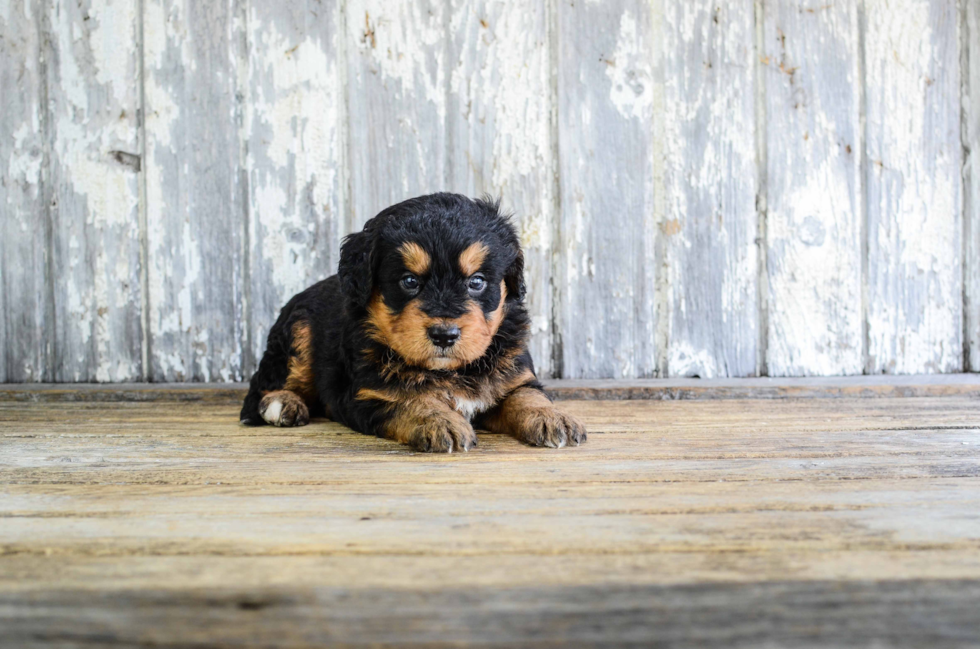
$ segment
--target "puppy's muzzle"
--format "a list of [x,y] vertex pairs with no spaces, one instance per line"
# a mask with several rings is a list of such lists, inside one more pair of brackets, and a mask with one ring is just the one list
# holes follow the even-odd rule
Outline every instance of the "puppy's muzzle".
[[452,325],[435,325],[428,328],[427,335],[434,345],[443,349],[449,348],[457,341],[460,336],[460,330],[458,326]]

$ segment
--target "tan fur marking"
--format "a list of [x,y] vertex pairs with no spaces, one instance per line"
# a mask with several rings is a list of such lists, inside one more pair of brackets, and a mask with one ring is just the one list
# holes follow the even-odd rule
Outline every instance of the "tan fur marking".
[[492,432],[500,434],[505,434],[520,438],[521,432],[530,428],[533,418],[543,409],[553,408],[553,405],[541,391],[533,388],[519,387],[507,396],[499,405],[484,421],[486,428]]
[[518,388],[527,384],[535,380],[535,374],[529,369],[525,369],[523,372],[502,384],[502,395],[506,395],[509,394]]
[[409,271],[417,275],[423,275],[428,272],[431,262],[431,256],[418,243],[412,242],[408,242],[401,245],[399,249],[405,266]]
[[486,424],[491,431],[500,433],[513,434],[528,427],[530,418],[537,414],[541,409],[550,409],[554,407],[551,401],[538,389],[525,387],[519,387],[507,396],[493,415],[487,419]]
[[476,445],[476,435],[468,421],[459,413],[454,410],[447,399],[440,398],[433,393],[408,396],[397,405],[384,427],[385,437],[408,444],[419,450],[443,452],[457,450],[467,450]]
[[466,248],[459,256],[459,265],[464,275],[469,276],[479,271],[483,264],[489,251],[486,245],[481,242],[475,242]]
[[488,315],[484,314],[479,304],[474,301],[470,301],[468,310],[463,316],[453,321],[461,330],[459,342],[452,348],[455,356],[460,359],[460,367],[483,355],[497,331],[503,319],[505,302],[507,293],[505,284],[502,280],[500,301],[497,308]]
[[368,400],[375,400],[390,403],[395,403],[399,402],[399,398],[397,395],[382,391],[365,388],[358,389],[355,400],[361,401]]
[[[500,301],[497,308],[488,315],[484,314],[479,304],[471,300],[466,313],[458,319],[441,319],[428,317],[421,310],[417,300],[410,301],[400,313],[394,314],[385,304],[380,292],[375,291],[368,306],[368,334],[375,340],[391,348],[410,364],[431,369],[458,369],[482,356],[496,333],[503,319],[507,292],[505,284],[502,280]],[[428,328],[437,323],[454,324],[460,328],[461,333],[459,341],[442,357],[429,339],[427,333]]]
[[504,399],[495,410],[490,413],[484,421],[484,425],[492,432],[510,435],[531,445],[559,448],[566,445],[577,445],[586,441],[587,437],[585,427],[574,418],[560,412],[541,390],[529,387],[519,387]]
[[422,313],[416,300],[410,301],[400,313],[394,315],[385,304],[379,292],[375,292],[367,308],[368,314],[369,335],[379,342],[393,349],[408,362],[416,365],[427,366],[434,352],[433,346],[427,335],[427,328],[436,321],[427,317]]
[[294,324],[292,328],[292,341],[291,348],[293,352],[288,362],[288,375],[284,388],[301,396],[305,401],[309,402],[316,399],[316,393],[313,368],[312,332],[309,323],[301,321]]

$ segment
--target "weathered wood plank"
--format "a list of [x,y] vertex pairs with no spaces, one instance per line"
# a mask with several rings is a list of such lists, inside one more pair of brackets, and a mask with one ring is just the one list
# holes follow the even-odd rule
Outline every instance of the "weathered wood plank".
[[[724,296],[748,298],[754,222],[727,218],[750,194],[752,122],[743,119],[754,71],[738,64],[749,8],[692,3],[538,4],[359,2],[280,6],[231,0],[205,5],[178,0],[146,0],[147,196],[151,368],[141,368],[134,158],[120,154],[137,153],[136,3],[48,0],[40,4],[0,3],[4,84],[2,196],[0,380],[95,380],[243,378],[264,343],[263,333],[286,296],[334,269],[338,237],[397,199],[436,189],[500,193],[521,218],[535,327],[533,350],[540,366],[570,376],[648,376],[661,370],[680,375],[742,374],[758,338],[749,328],[757,312]],[[873,0],[830,5],[782,1],[765,3],[769,323],[767,366],[775,374],[980,370],[980,240],[977,236],[979,177],[967,159],[961,215],[960,160],[980,145],[980,121],[977,96],[979,12],[973,2]],[[867,292],[861,296],[859,247],[863,232],[869,237]],[[867,109],[866,147],[860,148],[861,76]],[[546,329],[552,320],[561,337],[552,348]],[[862,299],[867,310],[867,338],[859,331]],[[721,229],[707,217],[720,204]]]
[[868,0],[865,5],[864,52],[866,87],[866,163],[868,242],[868,372],[885,373],[951,372],[963,369],[961,163],[958,30],[960,15],[957,4],[948,0],[912,0],[898,4],[889,0]]
[[[345,141],[342,75],[338,49],[343,37],[339,1],[286,3],[248,2],[249,77],[245,132],[248,150],[249,288],[249,316],[250,360],[257,361],[264,352],[267,332],[288,299],[311,284],[335,273],[346,211],[346,184],[343,166]],[[243,368],[246,376],[255,369],[251,366]]]
[[755,96],[754,7],[752,2],[726,3],[700,1],[666,3],[663,47],[666,214],[659,231],[665,239],[669,323],[667,369],[669,376],[750,376],[756,374],[758,332],[756,214],[757,176],[755,144]]
[[798,481],[822,486],[845,480],[929,480],[980,477],[976,456],[976,399],[947,397],[936,399],[813,400],[670,402],[563,402],[562,408],[584,420],[590,431],[589,444],[561,453],[526,448],[508,436],[481,434],[479,448],[461,457],[415,454],[402,445],[357,433],[326,420],[295,431],[241,427],[236,420],[237,406],[149,404],[4,404],[0,409],[5,437],[18,443],[0,445],[1,480],[29,487],[102,484],[209,485],[253,489],[299,484],[339,489],[369,483],[388,494],[392,488],[409,495],[405,480],[415,485],[481,485],[486,489],[573,488],[577,485],[743,483]]
[[558,128],[561,215],[555,246],[555,283],[559,291],[556,371],[564,378],[652,376],[656,370],[655,279],[657,268],[654,252],[655,229],[654,180],[658,144],[654,140],[654,104],[661,81],[654,76],[654,8],[641,1],[619,0],[600,4],[560,2],[558,6]]
[[194,644],[276,645],[438,643],[532,646],[623,643],[714,646],[816,645],[969,646],[980,639],[976,608],[980,578],[980,477],[976,465],[976,398],[688,403],[565,403],[563,407],[585,419],[593,433],[585,446],[558,452],[521,446],[507,437],[485,435],[472,453],[447,456],[420,455],[326,422],[295,430],[239,427],[234,408],[191,404],[0,404],[0,623],[17,645]]
[[359,230],[364,222],[386,207],[411,197],[443,190],[447,179],[446,172],[447,30],[449,16],[446,4],[432,0],[411,1],[354,0],[346,4],[346,38],[348,111],[351,230]]
[[46,265],[50,226],[46,190],[51,184],[46,177],[47,147],[44,137],[46,115],[43,111],[47,89],[45,79],[47,63],[41,61],[39,36],[44,20],[43,6],[23,0],[1,0],[0,5],[0,87],[4,88],[0,102],[0,253],[0,308],[0,378],[12,382],[54,380],[48,364],[52,354],[53,335]]
[[974,2],[964,2],[964,46],[965,50],[961,58],[965,63],[963,83],[965,118],[964,140],[966,194],[964,198],[964,241],[965,287],[964,313],[966,354],[965,371],[980,372],[980,6]]
[[551,287],[552,239],[556,219],[557,163],[554,140],[551,44],[553,36],[551,5],[540,2],[497,3],[484,0],[453,0],[452,9],[448,79],[447,134],[449,146],[448,189],[471,196],[486,194],[503,198],[503,209],[515,213],[524,250],[528,308],[532,316],[531,351],[539,376],[552,375],[551,327],[552,313]]
[[[980,594],[980,581],[965,579],[939,580],[884,580],[867,583],[831,581],[638,586],[533,586],[512,589],[458,588],[431,590],[412,585],[399,590],[327,586],[303,589],[265,586],[250,591],[225,587],[206,590],[128,592],[115,590],[97,595],[88,589],[44,590],[0,598],[0,615],[12,643],[29,648],[68,644],[75,646],[154,645],[264,647],[272,646],[513,647],[697,646],[709,649],[777,646],[790,648],[835,647],[958,648],[972,645],[980,638],[975,603]],[[457,568],[468,574],[481,566],[471,561]]]
[[[59,556],[71,565],[102,557],[159,557],[412,556],[452,559],[467,556],[621,555],[636,558],[657,553],[755,554],[770,571],[765,554],[892,553],[930,552],[939,564],[925,574],[954,576],[942,553],[968,560],[959,576],[980,578],[978,551],[977,526],[965,512],[980,505],[976,479],[962,478],[930,481],[884,480],[855,488],[793,483],[773,498],[773,483],[715,487],[719,483],[641,484],[622,489],[606,482],[582,487],[537,482],[508,485],[423,484],[400,491],[400,484],[384,482],[367,488],[360,477],[355,490],[340,484],[299,486],[259,483],[254,490],[247,485],[134,485],[121,489],[79,483],[66,495],[66,485],[40,484],[27,496],[23,487],[15,484],[1,514],[4,522],[0,545],[5,557]],[[917,533],[907,527],[909,511],[922,511],[922,526],[956,525],[955,533]],[[839,559],[822,561],[823,568],[848,577]],[[644,580],[685,579],[676,569]],[[879,565],[864,569],[864,578],[885,577]],[[532,535],[504,531],[521,527]],[[773,570],[765,578],[784,577]]]
[[241,178],[244,165],[238,135],[242,116],[237,94],[244,91],[239,81],[241,22],[235,12],[239,5],[233,0],[201,3],[190,0],[145,0],[144,7],[146,131],[146,204],[148,231],[149,318],[151,367],[149,374],[153,381],[236,380],[242,377],[244,270],[243,266],[244,194]]
[[820,5],[794,0],[765,3],[765,33],[767,152],[768,320],[767,370],[773,376],[860,374],[864,370],[862,291],[862,229],[863,200],[860,102],[861,98],[860,51],[858,3],[852,1]]
[[[75,553],[58,555],[55,561],[40,552],[11,555],[0,561],[0,592],[26,594],[36,591],[76,588],[107,592],[123,590],[133,593],[159,588],[176,592],[185,589],[220,591],[230,586],[235,590],[257,592],[267,588],[303,589],[329,583],[355,583],[362,588],[417,588],[429,591],[457,587],[486,587],[571,586],[598,581],[609,586],[697,583],[748,582],[744,574],[763,582],[833,580],[842,588],[849,581],[872,581],[893,578],[897,574],[913,574],[922,579],[976,579],[980,569],[980,561],[974,548],[919,549],[915,552],[898,552],[862,547],[853,551],[817,552],[782,552],[764,549],[727,553],[673,551],[622,553],[614,557],[591,554],[548,555],[542,547],[534,554],[483,554],[427,556],[417,554],[410,557],[372,554],[235,556],[226,554],[145,556],[140,553],[86,556]],[[356,511],[358,524],[370,525],[372,518],[361,522],[362,515],[378,513],[363,509]],[[51,512],[50,517],[71,516],[70,512]],[[105,517],[113,514],[103,511],[90,514]]]
[[52,230],[51,249],[55,314],[55,381],[133,381],[142,377],[141,287],[138,213],[140,157],[138,129],[139,90],[138,69],[138,3],[133,0],[108,5],[90,0],[51,0],[45,3],[50,33],[46,49],[51,150],[50,166]]

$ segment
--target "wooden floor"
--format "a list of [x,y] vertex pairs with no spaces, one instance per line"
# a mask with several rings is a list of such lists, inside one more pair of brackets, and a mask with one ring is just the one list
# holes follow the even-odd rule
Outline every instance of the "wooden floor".
[[975,394],[938,397],[664,401],[563,401],[560,406],[588,423],[588,444],[558,451],[527,448],[506,437],[481,434],[478,449],[465,454],[426,455],[319,420],[301,429],[240,428],[235,405],[203,402],[0,402],[0,647],[414,645],[740,647],[980,647],[980,401]]

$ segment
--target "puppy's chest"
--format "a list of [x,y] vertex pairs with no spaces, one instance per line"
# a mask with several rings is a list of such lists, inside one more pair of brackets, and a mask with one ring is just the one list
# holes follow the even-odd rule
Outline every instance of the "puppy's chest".
[[478,414],[482,413],[490,409],[495,403],[479,398],[473,398],[469,395],[459,394],[453,394],[451,397],[451,402],[456,410],[465,417],[470,420]]
[[435,399],[444,403],[470,421],[478,415],[493,409],[508,392],[507,387],[508,381],[501,380],[501,376],[495,374],[487,377],[469,377],[461,381],[454,377],[427,377],[413,388],[407,388],[406,398],[422,397]]

